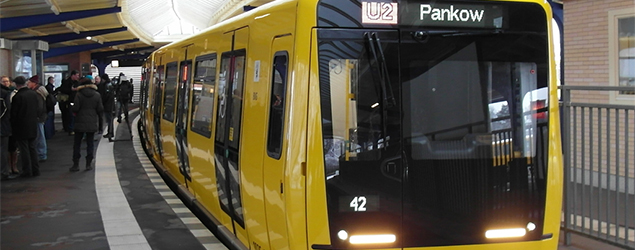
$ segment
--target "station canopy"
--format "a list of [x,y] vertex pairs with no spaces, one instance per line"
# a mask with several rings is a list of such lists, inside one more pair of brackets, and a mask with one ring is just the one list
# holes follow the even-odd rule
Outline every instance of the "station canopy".
[[102,55],[111,55],[114,50],[134,54],[146,54],[168,43],[196,33],[219,22],[242,13],[251,7],[256,7],[274,0],[96,0],[0,0],[0,38],[12,41],[21,40],[40,40],[48,43],[49,51],[44,53],[45,58],[90,50],[93,59]]

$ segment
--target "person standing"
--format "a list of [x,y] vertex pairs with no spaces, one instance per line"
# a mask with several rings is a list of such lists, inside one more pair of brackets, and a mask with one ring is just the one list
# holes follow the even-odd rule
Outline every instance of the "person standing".
[[[9,159],[8,159],[11,170],[13,174],[19,174],[19,171],[17,166],[18,156],[17,146],[15,138],[13,134],[9,136],[8,149],[9,155]],[[9,100],[11,102],[13,98],[18,91],[14,82],[8,77],[3,77],[2,80],[2,84],[6,86],[10,89]],[[8,115],[10,116],[10,112]]]
[[[103,99],[104,95],[102,92],[103,87],[101,86],[103,85],[101,77],[98,75],[97,74],[94,78],[94,83],[97,87],[97,91],[100,95],[102,98],[102,106],[103,104]],[[101,134],[103,131],[103,115],[100,115],[99,118],[99,127],[98,134]],[[98,140],[97,138],[94,140]]]
[[76,114],[74,132],[75,132],[73,150],[73,165],[69,170],[72,172],[79,171],[79,160],[81,156],[81,146],[82,140],[85,134],[87,144],[86,163],[86,170],[93,170],[92,163],[94,156],[94,134],[99,130],[99,116],[101,116],[104,108],[102,103],[100,94],[97,91],[97,86],[93,84],[91,80],[86,78],[82,78],[76,94],[72,111]]
[[1,119],[0,130],[1,142],[0,151],[0,163],[2,179],[5,180],[9,179],[13,179],[17,177],[17,173],[13,173],[11,167],[9,160],[9,139],[11,135],[10,111],[11,107],[11,96],[12,90],[10,89],[11,81],[8,76],[1,76],[2,83],[0,86],[0,115]]
[[38,110],[38,119],[37,136],[35,141],[36,149],[38,156],[39,161],[47,161],[47,145],[44,127],[47,117],[46,99],[48,95],[48,91],[39,82],[39,78],[37,74],[27,80],[27,87],[36,92],[39,96],[37,104]]
[[105,138],[111,138],[114,136],[113,125],[113,118],[112,113],[114,109],[115,100],[114,90],[113,86],[107,74],[104,74],[101,76],[102,82],[98,87],[98,91],[102,98],[102,103],[104,107],[104,119],[107,127],[104,131],[107,133],[102,136]]
[[35,140],[37,136],[38,128],[38,106],[33,104],[38,103],[38,94],[26,86],[26,78],[19,76],[14,79],[18,91],[14,96],[12,100],[11,111],[11,126],[13,135],[20,153],[19,155],[22,169],[20,177],[28,177],[39,176],[40,174],[37,152],[35,148]]
[[64,130],[70,134],[68,135],[73,135],[74,122],[74,118],[73,114],[71,110],[75,95],[75,91],[73,91],[73,88],[78,86],[78,82],[80,75],[77,70],[72,70],[69,77],[63,80],[61,86],[56,89],[58,102],[59,102],[59,108],[62,114],[62,119]]
[[[48,139],[52,138],[55,133],[55,126],[54,122],[55,116],[54,107],[52,110],[48,110],[48,106],[47,108],[47,119],[44,126],[45,130],[45,135],[46,139]],[[49,76],[47,79],[46,89],[49,94],[50,95],[54,95],[54,91],[55,87],[54,82],[55,80],[53,76]]]
[[132,85],[125,75],[121,75],[119,80],[119,84],[117,86],[117,100],[119,108],[117,114],[117,122],[121,123],[121,114],[123,113],[126,120],[128,123],[128,104],[131,99]]

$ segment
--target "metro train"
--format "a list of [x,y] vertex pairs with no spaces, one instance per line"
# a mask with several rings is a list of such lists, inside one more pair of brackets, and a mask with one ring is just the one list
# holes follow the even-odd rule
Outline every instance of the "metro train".
[[164,176],[228,246],[237,249],[556,249],[560,230],[563,168],[550,6],[543,0],[276,0],[212,26],[198,34],[164,46],[148,56],[143,69],[139,130],[146,152]]

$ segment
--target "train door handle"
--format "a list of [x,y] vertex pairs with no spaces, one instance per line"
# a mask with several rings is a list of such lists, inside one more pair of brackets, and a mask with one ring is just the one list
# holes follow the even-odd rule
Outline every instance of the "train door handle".
[[400,169],[399,165],[394,161],[402,158],[398,158],[396,159],[391,159],[387,161],[384,162],[381,166],[381,173],[386,177],[395,181],[401,182],[402,180],[401,167]]

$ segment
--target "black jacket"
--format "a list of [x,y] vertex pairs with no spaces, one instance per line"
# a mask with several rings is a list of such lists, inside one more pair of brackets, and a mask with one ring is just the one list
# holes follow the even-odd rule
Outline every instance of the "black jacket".
[[111,84],[109,83],[105,86],[105,90],[103,95],[102,96],[102,102],[104,106],[104,112],[112,112],[115,108],[115,87]]
[[11,118],[12,134],[15,139],[33,139],[37,137],[38,127],[38,98],[42,98],[35,92],[27,87],[22,87],[18,91],[12,99],[11,112]]
[[129,81],[125,80],[120,82],[117,86],[117,100],[120,102],[125,103],[129,102],[132,98],[133,92],[133,86]]
[[97,86],[93,84],[86,85],[78,86],[78,90],[74,100],[74,105],[71,110],[75,113],[74,130],[76,132],[97,132],[99,128],[99,118],[102,114],[104,109],[100,95],[97,91]]
[[[11,114],[10,115],[11,109],[11,102],[10,98],[12,90],[4,85],[0,85],[1,89],[0,90],[0,97],[4,100],[4,104],[0,103],[0,115],[2,115],[0,127],[0,135],[4,137],[11,135],[11,124],[10,120]],[[1,150],[6,150],[5,148]]]
[[65,78],[62,82],[61,86],[54,90],[56,91],[56,92],[65,94],[69,96],[69,98],[67,102],[73,102],[75,98],[76,91],[71,90],[73,87],[77,87],[80,83],[69,78]]

